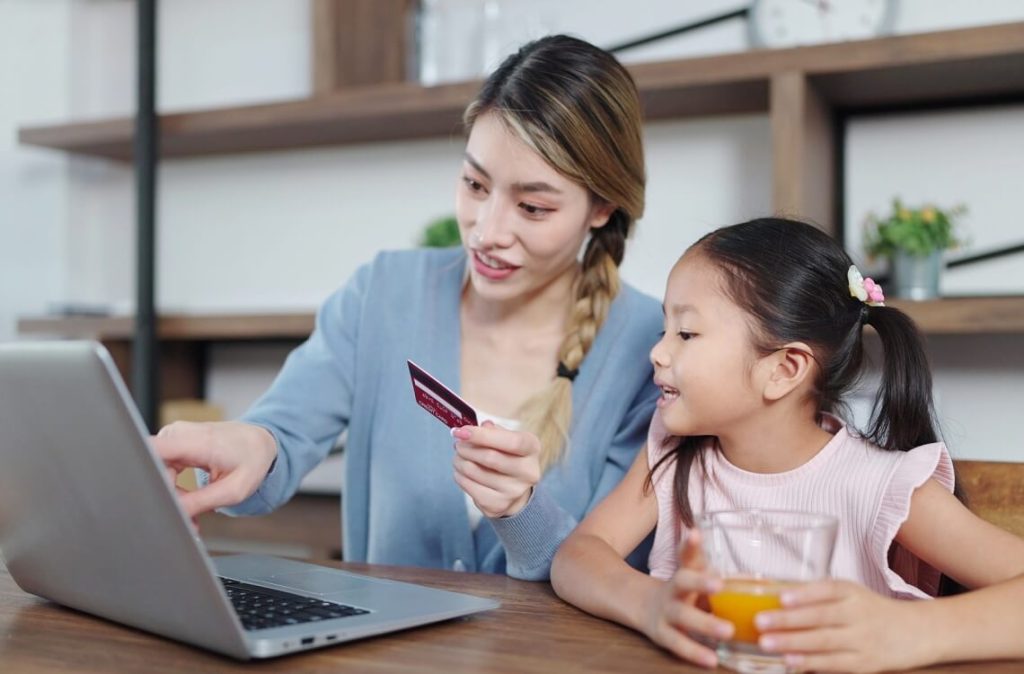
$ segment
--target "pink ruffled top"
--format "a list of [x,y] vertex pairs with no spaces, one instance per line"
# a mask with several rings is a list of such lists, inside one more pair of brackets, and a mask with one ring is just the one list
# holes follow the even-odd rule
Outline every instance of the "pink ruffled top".
[[[913,492],[931,477],[952,492],[954,482],[952,461],[943,443],[931,443],[905,452],[885,451],[849,431],[837,418],[828,416],[822,426],[834,436],[812,459],[791,471],[769,474],[748,472],[733,465],[720,452],[710,448],[703,449],[706,476],[695,459],[689,478],[689,500],[695,516],[706,511],[748,508],[766,508],[817,512],[837,516],[840,522],[832,566],[832,577],[859,582],[886,596],[901,598],[928,598],[937,594],[940,574],[893,540],[908,515]],[[651,575],[667,580],[677,568],[677,552],[683,529],[673,498],[675,459],[668,459],[654,474],[654,489],[659,509],[657,528],[649,562]],[[649,466],[674,449],[676,440],[668,435],[658,411],[652,419],[647,444]]]

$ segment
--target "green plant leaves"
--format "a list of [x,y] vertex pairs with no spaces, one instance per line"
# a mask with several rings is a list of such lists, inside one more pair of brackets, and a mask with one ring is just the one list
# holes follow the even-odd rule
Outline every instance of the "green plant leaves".
[[919,208],[909,208],[903,205],[899,198],[894,198],[892,211],[886,218],[879,218],[872,214],[868,216],[866,224],[867,230],[865,246],[867,252],[871,257],[890,256],[899,251],[923,257],[937,250],[945,250],[962,244],[955,231],[956,222],[967,210],[962,204],[946,210],[928,204]]
[[424,230],[421,237],[420,245],[424,247],[449,247],[460,245],[461,239],[457,222],[454,216],[445,216],[430,223]]

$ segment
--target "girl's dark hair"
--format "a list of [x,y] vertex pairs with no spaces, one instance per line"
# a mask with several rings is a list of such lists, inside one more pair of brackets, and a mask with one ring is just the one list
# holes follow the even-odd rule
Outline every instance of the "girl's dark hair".
[[[863,325],[870,325],[880,337],[883,356],[881,382],[868,427],[860,435],[887,451],[906,451],[938,440],[932,397],[932,380],[922,338],[911,318],[897,309],[884,306],[870,306],[851,295],[847,274],[853,261],[834,239],[810,224],[782,218],[762,218],[712,231],[693,244],[684,255],[699,255],[722,271],[723,291],[750,317],[751,338],[758,355],[764,356],[791,342],[802,342],[811,347],[818,369],[813,391],[821,414],[841,411],[844,396],[859,382],[864,362]],[[667,453],[662,460],[676,459],[674,501],[684,523],[691,527],[695,521],[686,491],[692,464],[708,437],[681,437],[674,452]],[[661,460],[648,474],[649,485]],[[963,500],[958,486],[954,493]]]

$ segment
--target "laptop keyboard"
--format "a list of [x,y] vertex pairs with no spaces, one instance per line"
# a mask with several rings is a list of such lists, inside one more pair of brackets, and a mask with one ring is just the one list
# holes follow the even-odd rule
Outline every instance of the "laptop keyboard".
[[231,579],[220,578],[228,596],[245,629],[250,631],[282,626],[286,626],[367,614],[367,610],[246,583]]

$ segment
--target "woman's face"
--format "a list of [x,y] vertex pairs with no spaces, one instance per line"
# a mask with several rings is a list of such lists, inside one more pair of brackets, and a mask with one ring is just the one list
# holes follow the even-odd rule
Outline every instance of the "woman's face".
[[590,229],[603,226],[614,208],[594,200],[585,188],[563,176],[509,131],[496,115],[487,112],[476,120],[469,136],[456,196],[456,214],[463,243],[470,260],[470,280],[473,290],[483,298],[499,301],[523,298],[543,289],[554,281],[575,270],[579,251]]

